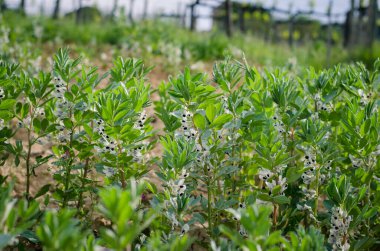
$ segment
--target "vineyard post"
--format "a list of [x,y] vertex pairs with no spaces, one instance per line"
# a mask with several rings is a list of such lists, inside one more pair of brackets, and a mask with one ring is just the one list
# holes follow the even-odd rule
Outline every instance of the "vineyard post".
[[367,29],[367,34],[365,44],[366,47],[371,49],[373,44],[375,40],[376,32],[376,24],[378,8],[377,0],[370,0],[367,9],[368,20]]
[[242,33],[245,33],[246,32],[245,21],[245,7],[241,6],[239,8],[239,26]]
[[195,7],[196,3],[194,3],[190,5],[190,17],[191,15],[190,19],[191,17],[190,22],[190,30],[193,31],[195,30],[196,19],[195,14]]
[[333,2],[334,1],[330,0],[329,3],[327,11],[328,20],[327,27],[327,53],[326,57],[327,65],[330,66],[331,53],[332,41],[332,35],[331,18],[332,6]]
[[232,35],[232,7],[231,0],[226,0],[225,3],[225,10],[226,14],[225,18],[226,26],[226,33],[228,37],[231,37]]
[[143,16],[143,20],[145,20],[146,19],[148,14],[147,15],[148,9],[148,0],[144,0]]
[[60,4],[60,0],[56,0],[54,8],[53,17],[53,19],[57,19],[59,15]]

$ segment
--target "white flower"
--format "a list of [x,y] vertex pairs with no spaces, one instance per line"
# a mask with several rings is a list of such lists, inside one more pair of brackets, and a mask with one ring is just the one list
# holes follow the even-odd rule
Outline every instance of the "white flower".
[[167,215],[168,219],[172,221],[172,229],[173,231],[175,227],[179,226],[179,224],[178,220],[177,220],[175,215],[172,213],[167,212]]
[[275,125],[274,126],[278,132],[282,134],[283,133],[285,133],[284,123],[282,122],[277,122],[273,124]]
[[352,166],[355,168],[357,168],[361,166],[362,165],[362,161],[360,159],[356,158],[352,155],[350,153],[349,157],[352,163]]
[[183,169],[181,175],[180,174],[181,179],[184,179],[188,177],[189,175],[186,170],[187,169]]
[[226,208],[226,211],[231,213],[233,215],[233,219],[239,221],[241,218],[241,213],[242,213],[241,209],[236,210],[232,208],[228,208],[227,210]]
[[248,235],[246,229],[241,225],[240,224],[239,234],[243,237],[245,238],[249,236]]
[[212,251],[221,251],[221,247],[218,247],[214,240],[211,240],[211,247]]
[[246,208],[246,204],[244,203],[239,203],[239,208],[242,209]]
[[320,93],[317,93],[316,95],[315,93],[314,100],[319,101],[321,100],[321,96]]
[[144,128],[144,124],[146,120],[147,116],[146,112],[144,111],[142,111],[139,116],[138,120],[136,121],[134,126],[136,129],[143,130]]
[[186,126],[182,127],[184,128],[184,136],[188,137],[186,138],[188,139],[192,139],[190,138],[195,139],[197,136],[197,131],[195,129],[191,128],[189,129],[191,130],[186,130],[185,132],[185,128],[190,128]]
[[301,204],[297,204],[297,206],[296,206],[298,210],[303,211],[310,211],[313,209],[311,207],[306,204],[302,205]]
[[360,100],[360,105],[364,106],[365,105],[369,102],[368,99],[369,98],[372,96],[370,94],[368,95],[365,94],[363,90],[359,89],[358,92],[359,95],[361,99]]
[[352,217],[348,215],[345,211],[338,207],[334,207],[332,210],[331,222],[332,226],[330,230],[328,241],[333,247],[333,250],[348,250],[350,246],[348,242],[348,230],[351,220],[352,222]]
[[35,115],[36,113],[37,117],[43,118],[45,116],[45,112],[44,108],[40,108],[42,107],[38,108],[35,110]]
[[114,176],[116,172],[114,168],[106,166],[104,166],[103,173],[107,176],[105,177],[110,177]]
[[259,175],[258,173],[260,180],[261,180],[265,181],[269,179],[273,176],[273,173],[267,169],[262,169],[259,171]]
[[4,89],[2,88],[0,88],[0,99],[6,98],[5,97]]
[[0,119],[0,130],[4,129],[5,127],[4,119]]
[[110,141],[109,143],[108,141],[104,147],[104,151],[107,152],[111,153],[112,154],[116,154],[116,145],[114,141]]
[[271,194],[273,190],[276,186],[280,186],[280,194],[284,194],[283,193],[287,188],[288,186],[286,182],[287,180],[284,176],[284,178],[280,175],[277,182],[275,179],[270,182],[266,181],[266,184],[267,186],[270,190],[270,194]]
[[181,232],[181,236],[185,234],[185,233],[189,231],[190,228],[188,224],[184,224],[186,225],[183,225]]

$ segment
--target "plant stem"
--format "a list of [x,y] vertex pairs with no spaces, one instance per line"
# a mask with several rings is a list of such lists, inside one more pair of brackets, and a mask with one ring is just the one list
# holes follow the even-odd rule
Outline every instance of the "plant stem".
[[83,180],[81,186],[78,200],[77,207],[78,210],[82,207],[83,203],[83,190],[85,186],[85,181],[83,181],[87,178],[89,163],[89,158],[87,158],[85,163],[83,176],[82,177]]
[[211,196],[210,179],[209,179],[207,183],[208,202],[208,218],[209,230],[209,234],[211,238],[213,237],[212,224],[212,219]]
[[315,188],[316,192],[316,198],[314,204],[314,216],[317,216],[318,206],[319,190],[319,180],[320,172],[319,168],[316,168],[316,190]]
[[31,136],[31,132],[29,128],[28,131],[28,150],[26,160],[26,192],[25,196],[28,201],[30,200],[30,178],[31,174],[30,165],[31,152],[32,146],[32,142],[30,136]]
[[124,171],[121,169],[119,169],[119,173],[122,187],[124,190],[126,187],[126,185]]
[[71,132],[69,146],[69,150],[67,150],[66,153],[65,153],[68,158],[70,158],[68,163],[66,166],[65,180],[64,189],[64,194],[63,207],[64,209],[67,205],[68,201],[68,195],[67,195],[70,185],[70,180],[71,168],[73,161],[73,156],[71,156],[71,152],[69,151],[72,149],[72,143],[73,139],[74,129],[72,129]]
[[278,209],[278,205],[276,204],[274,204],[273,217],[273,226],[276,231],[277,225]]

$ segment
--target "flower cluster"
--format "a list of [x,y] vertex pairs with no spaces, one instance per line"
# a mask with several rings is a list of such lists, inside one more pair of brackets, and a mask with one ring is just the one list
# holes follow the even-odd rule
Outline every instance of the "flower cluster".
[[[288,188],[287,179],[281,175],[282,174],[277,175],[271,171],[263,168],[259,170],[258,176],[261,181],[266,185],[261,188],[265,189],[266,186],[269,190],[269,195],[272,195],[273,193],[274,188],[279,186],[280,187],[279,192],[282,196],[283,195],[285,190]],[[281,173],[281,168],[279,168],[279,172],[277,173]]]
[[30,126],[31,122],[31,118],[32,117],[28,116],[27,117],[23,119],[18,121],[17,124],[18,128],[28,128]]
[[358,168],[363,164],[361,159],[357,158],[350,154],[349,157],[351,161],[352,165],[354,168]]
[[316,106],[318,110],[330,112],[331,111],[331,107],[330,103],[329,105],[319,100],[318,102],[317,100]]
[[307,152],[304,157],[304,168],[308,169],[301,175],[301,179],[302,178],[304,184],[308,184],[312,183],[315,179],[315,173],[314,173],[317,167],[316,158],[316,156],[312,154]]
[[107,153],[116,154],[117,146],[115,141],[110,138],[110,136],[105,133],[104,122],[102,119],[99,119],[95,121],[95,131],[101,136],[100,143],[102,146],[102,148],[96,148],[98,152],[103,153]]
[[370,92],[367,94],[366,95],[362,89],[360,89],[359,88],[358,93],[360,97],[360,105],[363,106],[364,106],[369,103],[370,100],[372,96],[372,93]]
[[116,174],[116,170],[114,168],[106,166],[104,166],[103,169],[103,173],[104,173],[106,177],[112,177]]
[[286,132],[284,125],[284,124],[281,120],[279,115],[274,115],[273,118],[274,122],[274,126],[277,131],[281,134]]
[[45,114],[45,112],[44,108],[40,107],[38,108],[36,108],[35,111],[35,116],[39,118],[44,118]]
[[314,99],[316,103],[316,109],[319,111],[325,111],[330,112],[331,110],[331,104],[327,104],[322,101],[321,99],[321,95],[322,94],[318,93],[314,95]]
[[135,124],[135,128],[141,130],[145,129],[144,128],[144,124],[146,120],[147,116],[146,112],[144,110],[139,116],[139,117],[136,123]]
[[64,95],[67,90],[66,87],[65,83],[62,81],[60,77],[55,77],[54,80],[54,86],[55,88],[52,94],[55,97],[59,99],[64,99]]
[[180,197],[184,195],[187,187],[186,188],[185,180],[189,175],[189,173],[184,169],[183,169],[180,176],[179,175],[179,179],[175,181],[172,181],[172,180],[168,182],[169,187],[171,187],[172,191],[172,195],[175,197],[180,196]]
[[280,194],[283,195],[285,190],[286,190],[288,186],[287,181],[288,180],[284,177],[282,177],[281,175],[277,178],[279,179],[274,179],[271,181],[270,182],[268,181],[265,182],[266,186],[270,189],[269,194],[270,196],[272,194],[274,189],[276,186],[280,186]]
[[271,178],[274,174],[270,171],[266,169],[261,169],[259,172],[258,177],[259,175],[259,179],[265,182]]
[[334,251],[335,250],[341,250],[346,251],[350,249],[350,247],[348,235],[348,230],[351,220],[352,222],[352,217],[347,214],[344,210],[338,207],[334,207],[332,210],[331,223],[332,226],[330,230],[328,241],[332,246]]
[[4,89],[0,87],[0,100],[4,98],[5,98],[5,94]]
[[229,110],[228,99],[226,96],[222,96],[223,105],[224,113],[226,114],[230,114],[233,113]]
[[4,119],[0,119],[0,130],[4,129],[6,126],[5,127],[5,123]]
[[176,133],[176,136],[183,136],[187,138],[188,139],[195,138],[197,134],[196,130],[193,127],[192,118],[193,114],[187,110],[184,110],[181,114],[180,116],[181,120],[181,129],[180,127],[179,132]]
[[72,132],[66,129],[62,122],[60,124],[56,126],[56,128],[58,131],[58,135],[57,139],[59,143],[64,143],[70,141],[70,140],[72,133]]

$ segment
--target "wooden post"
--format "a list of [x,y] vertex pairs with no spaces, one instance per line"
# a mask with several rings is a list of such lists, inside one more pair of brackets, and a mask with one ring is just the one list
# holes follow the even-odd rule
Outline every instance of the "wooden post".
[[231,0],[225,0],[225,7],[226,15],[225,19],[226,25],[226,33],[228,37],[231,37],[232,35],[232,7]]
[[245,25],[245,7],[241,6],[239,8],[239,26],[242,33],[245,33],[246,32]]
[[294,24],[295,16],[297,15],[291,15],[289,20],[288,29],[289,35],[288,40],[288,44],[291,48],[293,45],[293,36],[294,28]]
[[182,27],[186,28],[186,24],[187,12],[187,8],[186,6],[183,10],[183,15],[182,13],[181,21]]
[[331,56],[332,38],[331,21],[331,16],[333,0],[330,0],[329,3],[327,11],[328,20],[327,29],[327,53],[326,58],[327,66],[330,66]]
[[118,0],[114,0],[113,5],[113,7],[111,13],[111,17],[112,19],[115,18],[117,9],[118,9]]
[[367,9],[368,20],[367,27],[367,34],[366,38],[365,45],[367,48],[371,48],[374,42],[376,35],[376,27],[377,15],[378,9],[377,0],[370,0],[369,3],[369,5]]
[[196,22],[195,11],[195,7],[196,3],[194,3],[190,5],[190,30],[193,31],[195,30]]
[[293,15],[292,16],[293,2],[290,2],[289,7],[289,12],[288,10],[289,16],[288,31],[289,35],[288,40],[288,44],[291,48],[293,45],[293,36],[294,24],[295,18],[297,14],[297,13]]
[[0,0],[0,12],[2,12],[7,9],[7,7],[5,1],[6,0]]
[[53,14],[53,19],[57,19],[59,15],[60,4],[60,0],[56,0],[56,1]]
[[132,24],[134,24],[133,14],[134,0],[130,0],[129,12],[128,16],[131,23]]
[[147,18],[148,6],[148,0],[144,0],[144,5],[143,9],[144,7],[143,14],[143,19],[145,20]]
[[19,8],[22,13],[25,13],[25,10],[26,0],[21,0],[20,3]]
[[82,18],[82,10],[83,12],[82,7],[83,5],[82,0],[79,0],[79,6],[76,12],[76,23],[78,24],[83,21]]

